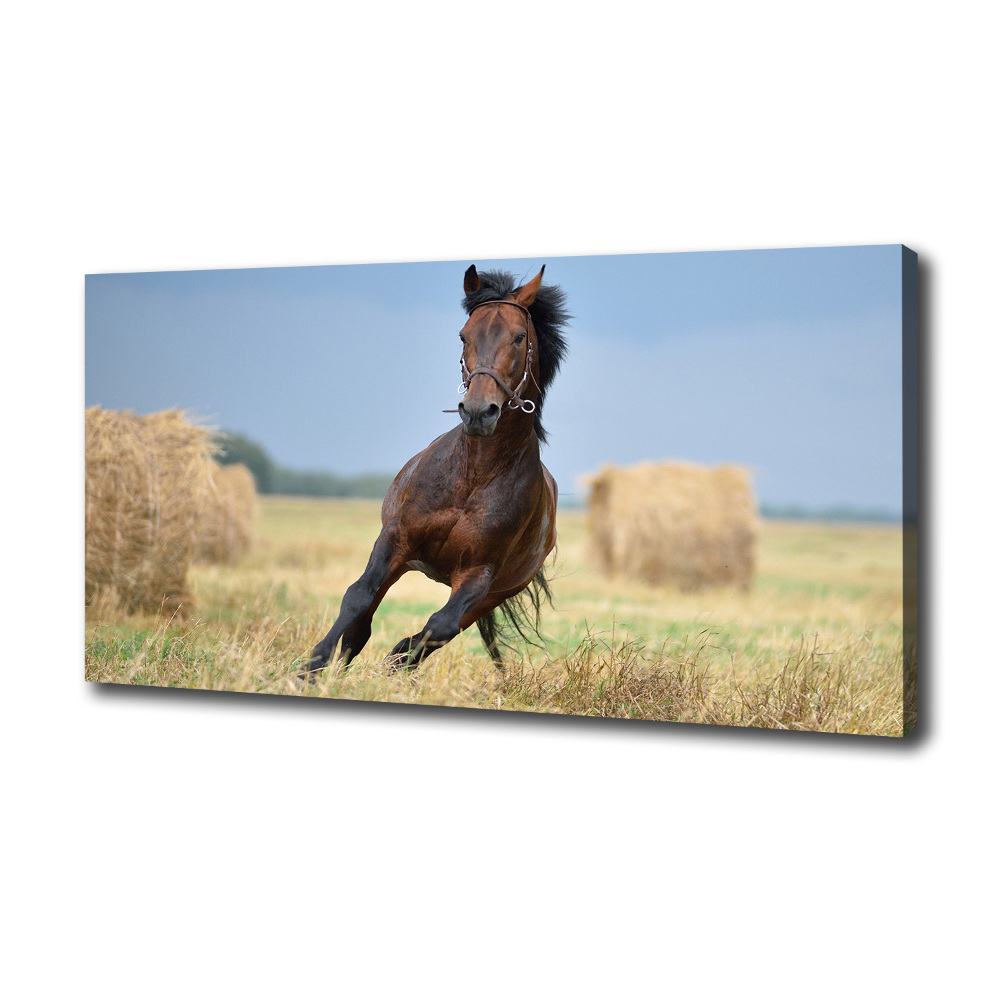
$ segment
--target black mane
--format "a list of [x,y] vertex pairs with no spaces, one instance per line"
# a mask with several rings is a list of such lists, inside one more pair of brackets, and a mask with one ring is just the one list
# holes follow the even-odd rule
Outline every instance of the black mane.
[[[557,373],[567,349],[563,329],[571,317],[565,308],[565,294],[559,286],[541,285],[529,310],[536,334],[539,356],[539,382],[540,396],[534,418],[534,426],[539,442],[546,442],[546,437],[540,418],[546,391]],[[523,286],[515,286],[516,278],[509,272],[496,270],[478,272],[482,288],[465,296],[461,305],[468,314],[476,306],[485,302],[509,298]]]

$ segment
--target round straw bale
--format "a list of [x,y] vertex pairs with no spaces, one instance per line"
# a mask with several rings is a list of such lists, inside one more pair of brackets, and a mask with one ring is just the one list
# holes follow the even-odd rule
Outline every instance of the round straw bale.
[[257,512],[256,491],[254,476],[246,466],[238,463],[225,465],[213,464],[213,488],[211,500],[204,511],[198,529],[198,542],[195,554],[196,561],[211,563],[228,563],[236,560],[251,548],[254,538]]
[[139,611],[172,613],[184,605],[190,611],[191,599],[186,586],[187,569],[195,548],[199,518],[210,498],[214,448],[209,430],[192,424],[182,411],[170,410],[143,416],[95,407],[85,410],[85,595],[87,604],[130,614]]
[[587,518],[590,556],[604,575],[630,577],[652,584],[671,584],[685,590],[724,585],[750,586],[754,574],[758,521],[750,474],[742,467],[729,465],[712,468],[685,463],[645,463],[629,468],[605,467],[587,481],[591,487]]

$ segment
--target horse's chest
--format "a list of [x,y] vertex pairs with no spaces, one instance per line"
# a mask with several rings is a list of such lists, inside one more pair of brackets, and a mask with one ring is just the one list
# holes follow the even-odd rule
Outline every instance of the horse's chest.
[[441,582],[449,582],[452,573],[457,569],[494,561],[500,558],[510,539],[510,527],[480,509],[442,512],[429,519],[411,541],[412,557],[406,564]]

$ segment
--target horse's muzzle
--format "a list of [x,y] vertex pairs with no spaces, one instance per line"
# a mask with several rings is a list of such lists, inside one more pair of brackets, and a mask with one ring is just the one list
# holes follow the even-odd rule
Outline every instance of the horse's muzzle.
[[486,403],[478,405],[459,402],[458,411],[463,423],[463,431],[472,436],[489,436],[494,432],[501,412],[500,407],[495,403]]

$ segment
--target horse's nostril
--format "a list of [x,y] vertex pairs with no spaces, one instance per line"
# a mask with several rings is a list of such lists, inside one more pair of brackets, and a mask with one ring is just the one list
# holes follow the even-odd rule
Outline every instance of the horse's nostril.
[[467,406],[464,402],[459,402],[458,411],[462,421],[468,425],[490,426],[497,420],[500,414],[500,407],[493,402],[482,407]]

